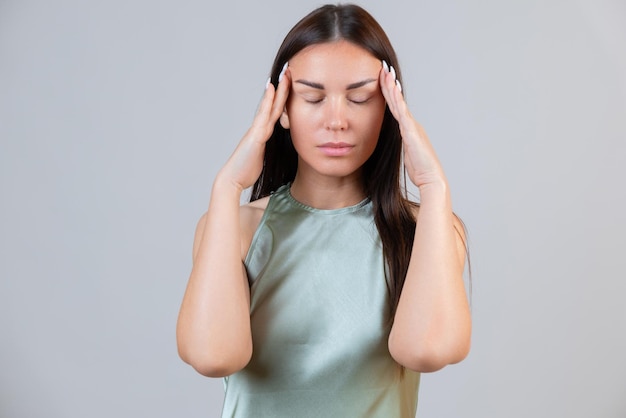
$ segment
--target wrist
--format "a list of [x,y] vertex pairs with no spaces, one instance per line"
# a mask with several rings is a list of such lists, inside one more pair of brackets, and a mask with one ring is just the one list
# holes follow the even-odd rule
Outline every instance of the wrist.
[[426,201],[450,201],[450,193],[448,184],[445,179],[439,179],[439,180],[423,183],[419,186],[420,198],[420,202],[423,203]]
[[221,197],[231,197],[239,199],[244,189],[243,187],[224,173],[225,172],[219,171],[213,183],[212,190],[212,195],[218,195]]

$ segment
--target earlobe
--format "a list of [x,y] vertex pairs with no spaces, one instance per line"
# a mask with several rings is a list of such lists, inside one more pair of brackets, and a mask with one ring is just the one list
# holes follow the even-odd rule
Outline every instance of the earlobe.
[[290,128],[289,118],[287,114],[286,110],[284,110],[281,115],[279,119],[281,125],[284,129],[289,130]]

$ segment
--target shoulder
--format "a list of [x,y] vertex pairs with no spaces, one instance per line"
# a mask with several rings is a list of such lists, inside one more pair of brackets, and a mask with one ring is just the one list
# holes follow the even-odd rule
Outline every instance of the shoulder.
[[268,196],[240,206],[241,248],[242,260],[245,259],[255,233],[260,223],[269,202],[270,197]]
[[245,204],[240,207],[240,219],[242,232],[250,232],[254,234],[261,220],[269,202],[270,196],[268,196],[249,203]]
[[[246,256],[255,232],[259,225],[269,201],[269,196],[246,204],[239,207],[239,215],[241,248],[242,261]],[[195,234],[193,248],[193,257],[194,260],[199,248],[205,228],[207,213],[205,212],[200,218],[197,224]]]

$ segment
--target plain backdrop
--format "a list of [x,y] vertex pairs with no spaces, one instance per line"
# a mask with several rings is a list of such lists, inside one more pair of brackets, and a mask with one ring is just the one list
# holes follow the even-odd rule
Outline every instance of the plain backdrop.
[[[219,417],[223,396],[221,380],[203,378],[176,356],[175,321],[191,265],[191,247],[195,224],[207,206],[212,179],[251,122],[277,48],[292,24],[321,3],[313,1],[156,1],[0,0],[0,418],[166,417]],[[573,417],[623,418],[626,414],[625,204],[626,154],[626,4],[621,0],[517,0],[361,1],[386,30],[400,57],[406,95],[414,115],[425,127],[445,167],[452,188],[454,207],[468,225],[473,269],[473,348],[466,362],[423,376],[417,417]]]

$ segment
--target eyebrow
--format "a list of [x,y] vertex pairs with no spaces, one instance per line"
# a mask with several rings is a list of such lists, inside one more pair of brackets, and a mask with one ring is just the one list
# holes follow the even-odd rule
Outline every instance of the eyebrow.
[[[305,85],[315,89],[324,90],[324,85],[320,83],[310,81],[301,79],[294,81],[297,83]],[[377,79],[371,78],[364,80],[347,85],[346,89],[351,90],[359,88],[369,83],[377,81]]]

